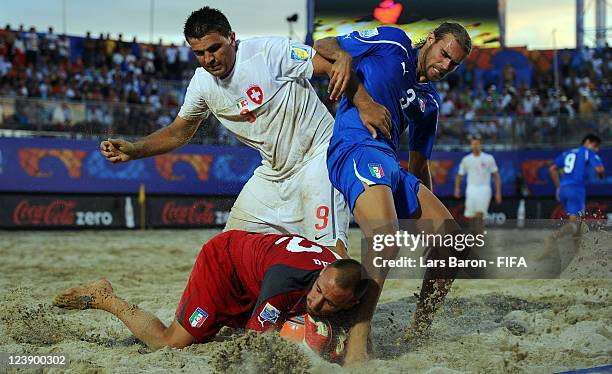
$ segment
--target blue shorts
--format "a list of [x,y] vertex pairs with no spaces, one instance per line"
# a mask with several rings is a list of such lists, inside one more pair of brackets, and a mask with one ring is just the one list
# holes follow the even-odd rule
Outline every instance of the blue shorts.
[[420,180],[407,171],[401,168],[397,159],[383,150],[367,146],[355,146],[353,147],[337,147],[328,153],[327,163],[330,180],[333,186],[342,193],[347,201],[352,214],[358,198],[365,189],[363,183],[369,186],[378,185],[385,185],[391,187],[398,219],[408,219],[418,209],[418,201],[417,196]]
[[580,215],[584,214],[586,202],[586,193],[584,188],[574,186],[570,185],[560,186],[559,195],[559,199],[562,205],[566,212],[570,215]]

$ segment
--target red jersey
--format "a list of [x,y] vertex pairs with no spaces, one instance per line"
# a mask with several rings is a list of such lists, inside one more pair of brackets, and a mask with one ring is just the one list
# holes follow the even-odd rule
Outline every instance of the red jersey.
[[289,315],[305,312],[305,296],[323,268],[328,264],[340,258],[327,248],[295,235],[265,234],[250,233],[242,231],[227,231],[213,238],[204,245],[193,268],[186,288],[177,311],[177,319],[185,329],[199,341],[211,340],[222,326],[243,327],[259,331],[264,331],[280,325]]

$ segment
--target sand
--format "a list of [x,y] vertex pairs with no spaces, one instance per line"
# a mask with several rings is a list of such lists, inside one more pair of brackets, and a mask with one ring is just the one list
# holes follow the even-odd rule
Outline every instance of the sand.
[[[155,314],[167,324],[171,321],[192,265],[203,242],[218,230],[159,230],[155,231],[0,231],[0,352],[43,354],[67,354],[70,362],[68,372],[224,372],[257,373],[268,371],[287,373],[314,373],[343,372],[339,366],[324,361],[273,334],[261,336],[227,329],[221,332],[230,340],[194,346],[181,350],[167,348],[152,352],[137,341],[119,320],[105,312],[95,310],[69,311],[51,306],[52,299],[61,289],[107,277],[119,296]],[[373,324],[374,360],[355,372],[432,373],[476,372],[481,373],[515,372],[546,373],[612,364],[612,315],[610,267],[612,252],[612,233],[594,230],[583,237],[577,255],[570,257],[560,280],[523,279],[477,280],[458,280],[433,324],[430,336],[423,341],[407,343],[402,338],[415,305],[420,280],[392,280],[387,281]],[[359,235],[354,230],[351,234],[351,254],[357,256]],[[498,234],[512,240],[517,233],[505,231]],[[541,238],[547,234],[535,232],[534,237]]]

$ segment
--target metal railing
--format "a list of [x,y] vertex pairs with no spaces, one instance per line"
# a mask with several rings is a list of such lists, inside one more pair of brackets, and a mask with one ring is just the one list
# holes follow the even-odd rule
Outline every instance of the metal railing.
[[[81,139],[98,139],[108,137],[119,137],[133,139],[145,136],[171,123],[179,111],[179,107],[165,107],[160,105],[89,101],[61,101],[14,97],[0,97],[0,136],[52,136]],[[596,113],[587,116],[499,117],[479,117],[469,120],[458,118],[441,118],[438,125],[435,150],[465,150],[468,144],[467,139],[472,134],[479,134],[488,148],[495,150],[564,147],[576,145],[586,133],[596,133],[604,140],[603,146],[611,146],[612,132],[612,117],[607,113]],[[219,124],[217,119],[211,115],[201,126],[191,142],[197,144],[219,144],[232,145],[239,144],[235,138],[229,131]],[[408,149],[406,133],[400,142],[402,149]]]
[[[440,119],[438,126],[435,150],[467,150],[470,135],[478,134],[489,149],[498,150],[527,149],[560,148],[569,147],[577,145],[587,133],[596,133],[603,139],[603,146],[612,144],[610,141],[612,133],[612,117],[607,113],[595,113],[588,115],[569,116],[565,115],[551,116],[514,116],[492,117],[479,117],[469,120],[458,118],[452,118]],[[403,141],[401,146],[406,146],[407,142]]]

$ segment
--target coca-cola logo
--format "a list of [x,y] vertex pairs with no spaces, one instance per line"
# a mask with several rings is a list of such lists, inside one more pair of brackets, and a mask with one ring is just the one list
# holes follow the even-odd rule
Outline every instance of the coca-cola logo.
[[17,225],[72,225],[75,221],[75,213],[73,210],[76,205],[76,201],[62,200],[57,200],[53,201],[47,205],[31,205],[28,200],[23,200],[18,203],[13,212],[13,223]]
[[214,213],[215,204],[209,201],[199,200],[190,205],[180,206],[174,201],[170,201],[165,204],[162,213],[162,220],[163,224],[180,224],[199,225],[197,224],[209,225],[213,224],[215,220],[215,211]]

